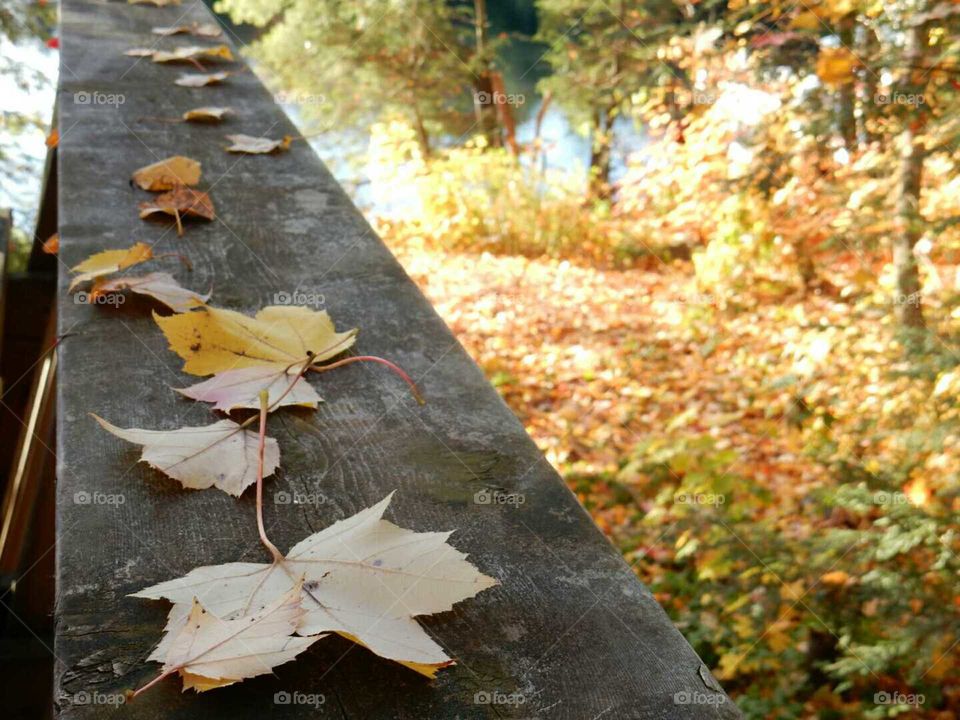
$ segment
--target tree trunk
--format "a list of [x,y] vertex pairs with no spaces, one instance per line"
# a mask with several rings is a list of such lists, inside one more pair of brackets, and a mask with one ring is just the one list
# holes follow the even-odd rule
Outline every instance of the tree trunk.
[[424,119],[418,105],[414,102],[412,106],[414,117],[414,126],[421,155],[424,160],[428,159],[432,153],[429,134],[425,125]]
[[487,43],[487,23],[486,0],[474,0],[474,15],[476,44],[475,51],[481,69],[474,82],[474,105],[476,121],[489,146],[499,148],[502,144],[497,115],[497,103],[506,101],[503,94],[497,92],[491,76],[491,61],[486,57]]
[[[919,105],[912,108],[915,116],[905,107],[904,128],[900,136],[901,148],[899,191],[897,205],[898,230],[893,242],[893,261],[896,273],[896,292],[895,305],[897,318],[902,327],[924,327],[924,322],[921,295],[921,285],[914,247],[921,235],[923,218],[920,213],[920,202],[924,161],[926,152],[918,136],[922,134],[926,112]],[[903,77],[901,93],[920,96],[924,90],[921,81],[916,78],[921,71],[912,69],[925,66],[930,24],[924,23],[908,30],[905,62],[906,70]]]
[[595,127],[592,140],[590,164],[589,194],[592,199],[609,199],[611,194],[610,182],[611,154],[613,135],[612,128],[614,117],[613,107],[609,107],[597,111]]
[[858,134],[862,140],[868,144],[882,138],[870,128],[871,121],[876,115],[878,80],[877,72],[874,68],[877,64],[877,60],[879,53],[879,43],[875,30],[865,25],[860,25],[860,46],[858,54],[868,63],[863,72],[863,81],[860,102],[860,114],[858,120]]
[[[849,80],[840,86],[838,94],[838,121],[840,133],[843,138],[846,149],[851,152],[856,148],[857,140],[855,109],[855,79],[853,75]],[[852,48],[854,41],[855,15],[848,15],[839,22],[839,37],[841,45],[846,48]]]

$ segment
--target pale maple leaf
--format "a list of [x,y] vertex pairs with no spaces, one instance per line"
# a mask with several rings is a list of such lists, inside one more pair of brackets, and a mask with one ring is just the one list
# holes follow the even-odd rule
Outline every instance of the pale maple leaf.
[[302,540],[287,553],[268,564],[241,562],[196,568],[181,578],[163,582],[135,593],[134,597],[173,601],[165,636],[150,659],[161,659],[187,620],[194,597],[198,597],[213,614],[228,619],[256,613],[279,597],[298,579],[303,578],[303,615],[297,629],[301,636],[333,631],[366,647],[381,656],[399,662],[429,677],[453,661],[415,620],[416,616],[448,611],[457,603],[497,584],[496,580],[480,573],[459,550],[447,543],[451,532],[414,532],[382,519],[393,493],[381,502]]
[[93,298],[126,289],[136,293],[151,296],[177,312],[184,312],[204,304],[209,299],[210,294],[200,294],[182,287],[176,281],[169,273],[155,272],[143,276],[135,277],[126,277],[97,280],[91,289],[90,294]]
[[[94,419],[108,432],[129,442],[143,446],[141,460],[180,482],[185,487],[192,489],[215,487],[238,497],[246,488],[257,480],[258,434],[230,420],[222,420],[209,426],[187,427],[164,431],[133,428],[125,429],[115,426],[94,414]],[[267,437],[265,443],[264,476],[272,474],[279,465],[279,447],[275,439]]]
[[221,619],[210,613],[197,599],[193,600],[188,617],[170,643],[165,658],[161,677],[177,672],[183,677],[184,689],[194,689],[200,692],[232,684],[241,680],[272,672],[273,668],[293,659],[323,636],[293,637],[304,612],[301,606],[301,581],[295,583],[269,605],[252,614],[229,620]]
[[209,379],[186,388],[176,390],[188,398],[214,403],[214,409],[227,412],[239,408],[256,409],[260,408],[260,393],[265,389],[268,393],[268,403],[271,410],[290,405],[316,408],[321,399],[304,378],[291,385],[291,378],[284,369],[271,366],[254,366],[220,372]]

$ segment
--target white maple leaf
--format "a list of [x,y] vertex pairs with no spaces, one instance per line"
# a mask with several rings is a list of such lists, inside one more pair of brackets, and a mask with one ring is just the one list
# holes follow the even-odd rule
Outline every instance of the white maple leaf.
[[150,658],[157,659],[166,653],[171,637],[185,623],[193,597],[199,597],[211,612],[226,619],[258,612],[286,590],[298,578],[305,578],[302,590],[304,613],[297,630],[302,636],[334,631],[363,645],[379,655],[404,664],[432,678],[438,668],[453,662],[413,618],[417,616],[450,610],[454,604],[498,583],[478,571],[461,552],[447,543],[450,532],[419,533],[399,527],[382,518],[392,494],[377,504],[302,540],[283,558],[269,564],[239,562],[197,568],[182,577],[158,584],[135,593],[134,597],[173,601],[167,627],[167,635]]
[[[130,442],[144,446],[141,460],[179,481],[185,487],[193,489],[215,487],[237,497],[257,479],[258,451],[258,434],[230,420],[222,420],[209,426],[185,427],[166,431],[120,428],[93,414],[94,419],[108,432]],[[275,439],[267,437],[265,441],[264,476],[272,474],[279,465],[279,447]]]
[[255,613],[228,620],[221,619],[209,612],[197,599],[193,600],[186,621],[170,642],[165,658],[161,677],[177,672],[184,678],[184,689],[192,688],[201,691],[232,684],[243,679],[272,672],[273,667],[289,661],[321,637],[293,637],[304,611],[301,605],[301,580],[268,605]]

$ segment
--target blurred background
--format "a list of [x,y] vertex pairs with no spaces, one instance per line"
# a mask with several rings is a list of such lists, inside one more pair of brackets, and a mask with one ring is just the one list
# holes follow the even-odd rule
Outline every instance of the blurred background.
[[[837,0],[785,2],[738,0],[220,0],[212,5],[235,42],[486,373],[547,456],[749,718],[960,718],[960,343],[960,114],[960,4],[955,0]],[[58,50],[55,3],[17,0],[0,6],[0,206],[13,207],[12,267],[30,252],[54,94]]]

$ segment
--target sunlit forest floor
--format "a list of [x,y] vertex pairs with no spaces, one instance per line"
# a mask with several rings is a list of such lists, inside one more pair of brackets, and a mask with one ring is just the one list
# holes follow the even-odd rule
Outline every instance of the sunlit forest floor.
[[[955,402],[957,348],[948,340],[955,321],[944,306],[927,308],[940,322],[940,335],[912,344],[899,336],[881,296],[856,286],[867,262],[878,276],[888,258],[836,257],[815,293],[774,281],[725,300],[698,289],[690,262],[650,263],[648,269],[600,270],[559,260],[430,251],[414,242],[394,243],[394,251],[580,499],[731,692],[752,716],[791,717],[832,707],[845,716],[861,716],[857,687],[844,697],[823,686],[810,686],[806,705],[774,710],[787,685],[809,681],[820,666],[862,677],[871,692],[905,689],[904,679],[928,683],[951,677],[953,637],[934,616],[957,601],[948,578],[930,570],[957,561],[953,550],[935,539],[959,507],[954,492],[932,501],[960,468]],[[949,707],[960,698],[960,688],[944,681],[937,702]],[[872,670],[884,662],[905,665],[900,677]],[[922,615],[928,612],[938,635],[924,637]],[[941,264],[937,277],[953,279],[957,268]],[[771,669],[781,673],[775,681],[758,679]],[[933,711],[916,717],[949,717]]]

